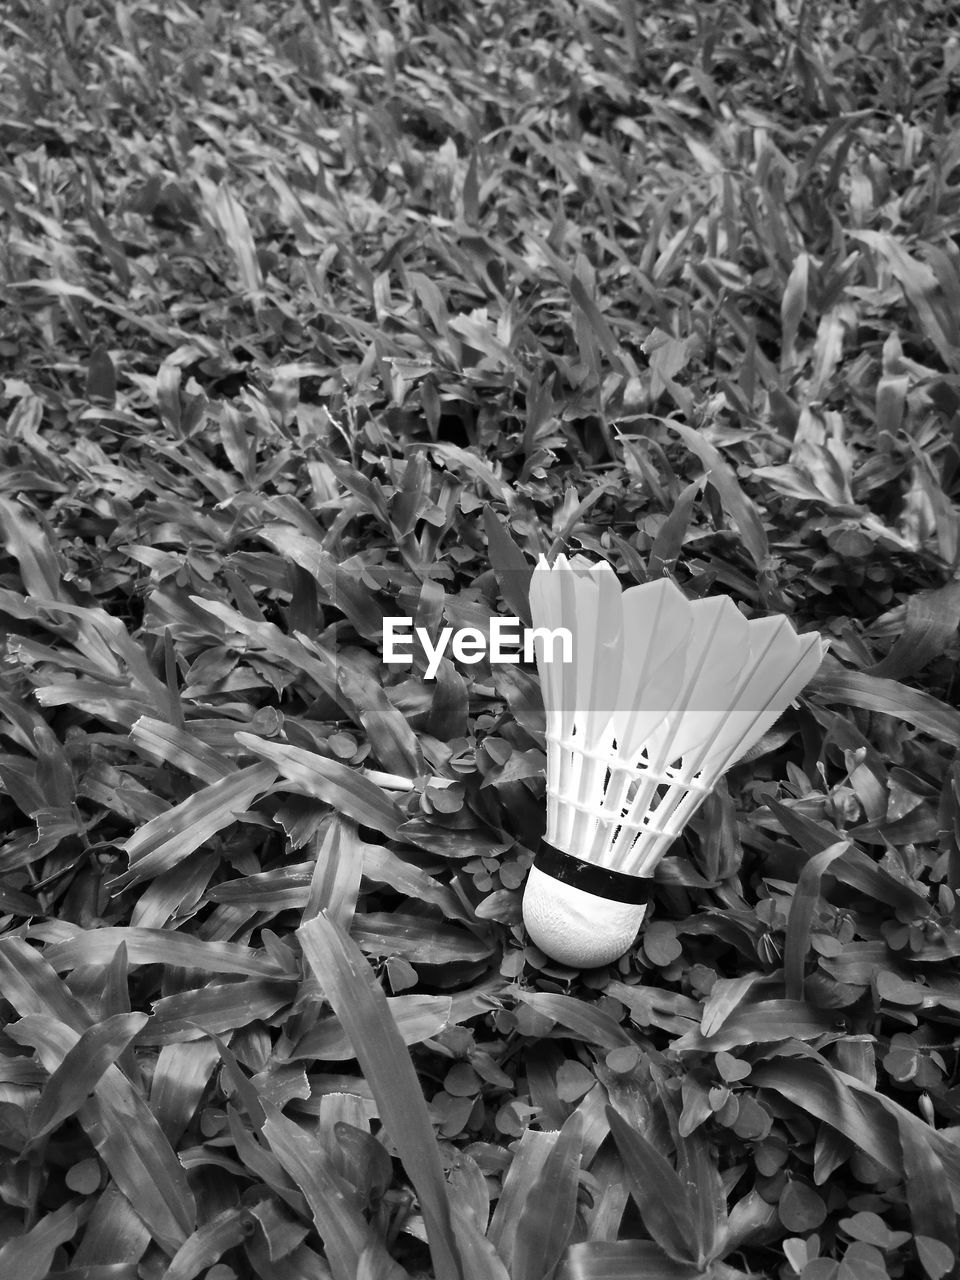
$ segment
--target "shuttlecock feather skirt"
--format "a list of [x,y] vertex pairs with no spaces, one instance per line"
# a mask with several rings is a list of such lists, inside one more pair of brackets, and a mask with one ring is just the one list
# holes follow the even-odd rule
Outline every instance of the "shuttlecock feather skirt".
[[524,894],[524,919],[532,939],[553,958],[581,967],[606,963],[630,947],[642,922],[654,869],[723,773],[763,735],[816,671],[826,650],[818,634],[798,636],[784,616],[747,621],[730,599],[723,597],[691,602],[667,579],[622,590],[609,566],[559,556],[551,568],[543,558],[534,573],[530,595],[534,626],[546,633],[565,628],[572,636],[570,661],[562,661],[546,639],[537,639],[537,658],[546,715],[547,817],[544,845],[531,871]]

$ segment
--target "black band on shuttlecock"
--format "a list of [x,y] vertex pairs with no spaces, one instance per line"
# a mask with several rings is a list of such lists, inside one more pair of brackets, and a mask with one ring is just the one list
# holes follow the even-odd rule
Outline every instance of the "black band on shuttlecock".
[[561,882],[596,896],[627,904],[643,905],[649,902],[653,895],[654,882],[652,878],[635,876],[586,862],[542,840],[533,865],[547,875]]

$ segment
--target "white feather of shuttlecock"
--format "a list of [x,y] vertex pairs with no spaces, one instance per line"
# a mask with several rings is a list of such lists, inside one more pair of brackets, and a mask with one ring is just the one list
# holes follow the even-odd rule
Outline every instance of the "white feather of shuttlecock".
[[[648,877],[721,776],[757,742],[808,682],[822,661],[826,647],[817,633],[798,635],[784,616],[748,621],[726,596],[690,602],[669,579],[622,590],[610,565],[558,556],[552,567],[542,557],[532,577],[530,600],[534,628],[568,628],[572,637],[572,662],[561,662],[558,644],[551,660],[540,637],[535,644],[546,715],[547,775],[547,843],[583,861],[638,877]],[[601,964],[623,953],[635,937],[646,908],[611,901],[558,881],[534,867],[524,893],[524,919],[530,934],[544,952],[573,965]]]

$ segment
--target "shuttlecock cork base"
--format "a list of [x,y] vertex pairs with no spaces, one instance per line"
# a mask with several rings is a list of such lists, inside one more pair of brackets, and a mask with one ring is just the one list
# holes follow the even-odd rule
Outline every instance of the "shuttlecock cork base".
[[540,949],[559,962],[579,968],[599,967],[616,959],[630,947],[638,934],[653,887],[652,879],[626,875],[582,861],[544,842],[540,847],[528,877],[523,902],[523,917],[528,934]]
[[[668,579],[622,589],[609,565],[558,556],[552,567],[542,556],[531,580],[530,599],[546,719],[547,822],[544,840],[524,889],[523,918],[532,940],[550,957],[573,967],[595,967],[617,958],[631,946],[642,923],[656,867],[721,776],[758,741],[813,676],[826,649],[817,633],[798,635],[784,616],[747,620],[728,597],[691,601]],[[572,652],[558,660],[553,637],[569,631]]]

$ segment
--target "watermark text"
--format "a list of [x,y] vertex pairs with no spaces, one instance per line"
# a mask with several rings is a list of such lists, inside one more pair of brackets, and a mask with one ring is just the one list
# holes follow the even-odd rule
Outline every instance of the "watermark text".
[[[385,617],[383,631],[384,662],[390,665],[407,665],[412,663],[414,637],[418,640],[427,659],[425,679],[435,679],[441,661],[448,649],[456,660],[468,665],[480,663],[486,656],[492,664],[525,662],[530,664],[535,660],[537,640],[542,644],[542,660],[546,662],[560,661],[566,663],[572,661],[572,634],[568,628],[523,628],[518,617],[495,617],[490,620],[489,634],[475,627],[454,628],[447,626],[440,629],[435,644],[427,628],[413,626],[413,620],[407,617]],[[558,643],[560,647],[560,657],[555,657]]]

